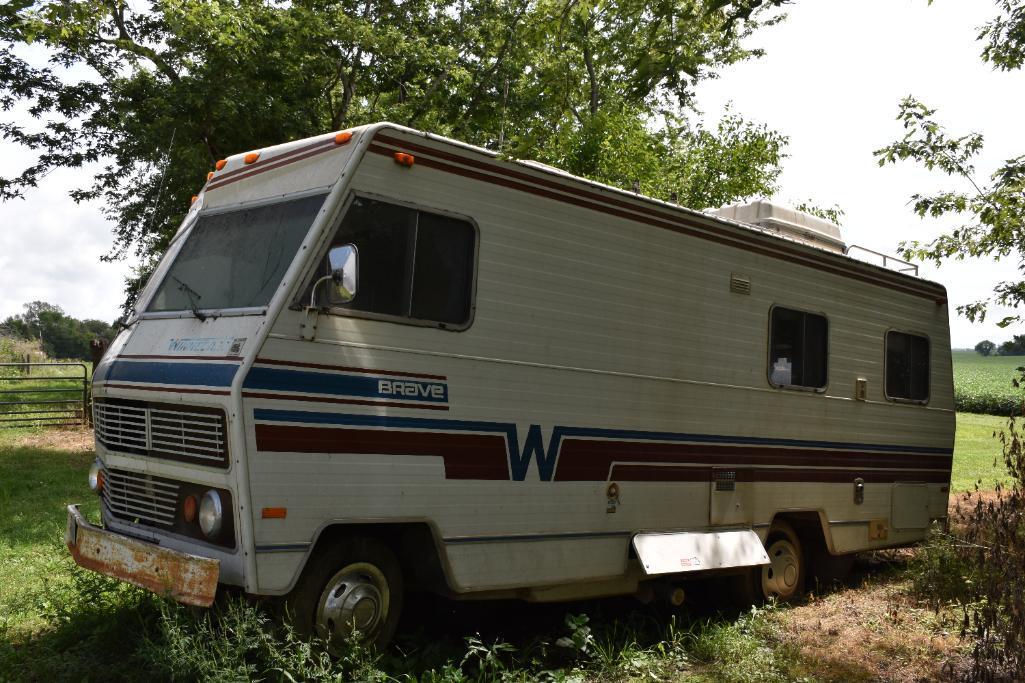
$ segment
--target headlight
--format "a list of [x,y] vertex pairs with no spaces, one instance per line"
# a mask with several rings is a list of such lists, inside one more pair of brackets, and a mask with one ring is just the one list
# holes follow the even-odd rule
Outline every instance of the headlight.
[[102,491],[104,480],[103,472],[98,462],[94,462],[91,466],[88,475],[88,483],[91,490],[98,493]]
[[218,536],[222,528],[223,514],[223,509],[220,495],[215,490],[209,490],[204,495],[200,504],[199,511],[199,523],[202,531],[208,538],[213,539]]

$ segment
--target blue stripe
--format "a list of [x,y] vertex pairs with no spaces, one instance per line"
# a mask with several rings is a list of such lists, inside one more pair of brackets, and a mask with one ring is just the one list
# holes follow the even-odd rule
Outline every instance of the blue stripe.
[[255,389],[376,398],[383,398],[443,403],[448,401],[448,388],[446,383],[361,375],[352,375],[270,368],[257,365],[250,370],[244,382],[245,389]]
[[119,381],[145,383],[198,386],[229,387],[238,369],[239,364],[174,362],[147,362],[116,360],[111,362],[105,380],[109,382]]
[[[700,434],[557,426],[553,429],[552,440],[564,437],[601,438],[626,440],[730,444],[772,446],[783,446],[878,452],[947,455],[953,454],[951,449],[916,446],[867,444],[861,443]],[[403,429],[430,429],[452,431],[495,432],[516,435],[516,425],[512,423],[429,418],[396,417],[381,415],[361,415],[268,409],[256,409],[254,413],[255,420],[357,426],[389,427]]]

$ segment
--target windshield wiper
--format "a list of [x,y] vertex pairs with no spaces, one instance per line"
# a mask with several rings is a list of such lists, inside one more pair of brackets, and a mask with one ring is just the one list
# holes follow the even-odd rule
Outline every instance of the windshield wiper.
[[178,277],[171,275],[171,278],[178,283],[178,289],[184,293],[188,297],[193,315],[201,322],[205,321],[206,316],[200,312],[197,301],[202,298],[198,293]]

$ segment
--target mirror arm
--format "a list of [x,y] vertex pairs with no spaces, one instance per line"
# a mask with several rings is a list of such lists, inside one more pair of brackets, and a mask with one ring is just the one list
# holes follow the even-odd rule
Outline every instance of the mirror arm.
[[318,286],[327,281],[333,281],[336,277],[334,273],[322,277],[315,281],[311,289],[311,293],[310,302],[308,308],[318,308],[315,304],[316,294]]

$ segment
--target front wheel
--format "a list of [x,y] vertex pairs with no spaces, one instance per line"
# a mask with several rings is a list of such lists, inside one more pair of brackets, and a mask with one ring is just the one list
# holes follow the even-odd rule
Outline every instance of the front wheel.
[[324,641],[330,653],[339,654],[344,643],[357,634],[361,641],[383,648],[391,639],[397,626],[403,602],[402,576],[398,561],[386,545],[373,538],[352,538],[323,550],[310,561],[286,603],[296,632],[305,637],[315,636]]

